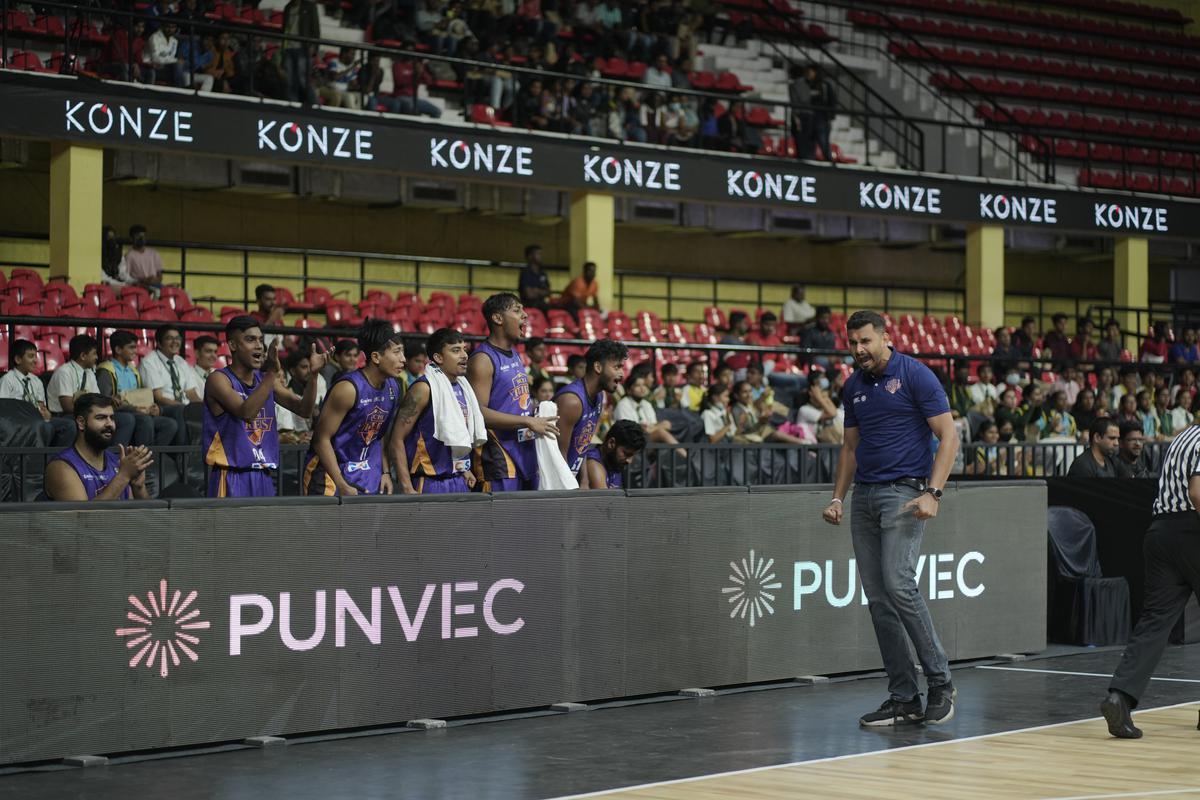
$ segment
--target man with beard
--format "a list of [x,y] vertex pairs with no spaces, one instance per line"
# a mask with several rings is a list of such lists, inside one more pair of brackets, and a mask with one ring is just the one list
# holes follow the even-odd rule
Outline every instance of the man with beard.
[[1120,446],[1120,428],[1116,420],[1103,416],[1093,421],[1089,428],[1090,448],[1075,458],[1068,472],[1068,477],[1105,478],[1118,478],[1118,467],[1114,457]]
[[[822,514],[825,521],[838,526],[843,519],[843,501],[853,479],[855,488],[850,513],[855,558],[889,682],[890,697],[875,711],[863,715],[859,721],[864,727],[946,723],[953,717],[955,692],[946,655],[934,629],[926,603],[914,581],[925,521],[936,516],[946,481],[958,451],[958,436],[945,392],[931,370],[922,363],[893,349],[881,315],[872,311],[858,311],[847,321],[848,343],[858,369],[843,386],[844,436],[832,500]],[[922,707],[915,667],[909,653],[910,639],[928,682],[928,702]],[[939,439],[936,458],[932,454],[931,437]]]
[[559,446],[570,471],[578,477],[584,465],[584,456],[595,436],[606,399],[605,392],[612,393],[623,379],[623,363],[629,355],[625,344],[609,339],[603,339],[592,343],[585,356],[585,377],[576,380],[561,389],[555,397],[559,413]]
[[538,418],[530,389],[529,378],[521,358],[515,349],[528,318],[520,300],[512,293],[499,293],[488,298],[481,308],[489,329],[488,340],[479,344],[468,361],[467,376],[481,408],[488,431],[488,440],[482,448],[480,465],[486,491],[498,492],[537,489],[538,469],[535,441],[538,436],[558,435],[557,418]]
[[149,495],[145,483],[145,470],[153,464],[151,452],[144,446],[129,447],[119,446],[119,455],[107,449],[112,443],[116,433],[115,409],[112,399],[96,393],[85,393],[75,399],[73,415],[78,432],[74,445],[55,456],[47,465],[45,475],[44,499],[55,501],[92,501],[148,499]]
[[[206,464],[211,467],[208,489],[208,497],[248,497],[275,496],[275,488],[271,472],[279,467],[279,438],[275,410],[276,402],[300,417],[310,417],[313,412],[318,382],[310,380],[302,398],[287,388],[280,375],[281,369],[275,346],[265,349],[263,333],[257,320],[248,316],[238,316],[227,322],[226,335],[232,364],[212,373],[205,384],[202,443]],[[310,362],[317,372],[324,364],[325,358],[314,343]]]
[[581,472],[580,489],[623,489],[623,471],[633,458],[645,448],[646,435],[639,423],[629,420],[615,422],[606,434],[602,443],[588,448],[584,455],[584,466]]
[[[402,339],[389,322],[379,319],[368,319],[359,330],[356,337],[359,349],[367,359],[363,368],[342,374],[331,388],[314,428],[303,477],[305,495],[350,496],[361,494],[391,494],[393,489],[389,461],[382,444],[403,393],[398,382],[405,363]],[[309,385],[320,379],[319,374],[310,372]]]
[[466,379],[468,353],[463,334],[451,328],[441,328],[431,335],[425,348],[431,360],[423,375],[410,385],[399,410],[389,443],[402,493],[408,494],[437,494],[470,492],[478,481],[472,471],[472,448],[486,441],[485,422],[470,384]]

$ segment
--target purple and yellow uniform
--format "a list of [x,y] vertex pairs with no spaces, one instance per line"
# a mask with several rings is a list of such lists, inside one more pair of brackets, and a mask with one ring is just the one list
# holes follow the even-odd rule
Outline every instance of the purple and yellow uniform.
[[[105,450],[104,455],[104,468],[98,471],[80,455],[73,445],[52,458],[51,461],[64,461],[72,467],[78,476],[85,490],[89,501],[93,500],[117,475],[120,459],[116,453]],[[127,500],[132,498],[131,487],[126,487],[118,499]],[[54,500],[43,492],[39,498],[45,500]]]
[[579,379],[562,388],[555,396],[556,401],[564,395],[569,393],[578,396],[582,406],[582,412],[572,431],[566,457],[567,464],[572,473],[577,474],[583,465],[585,453],[591,445],[598,428],[601,414],[605,404],[605,394],[603,390],[598,391],[594,404],[588,396],[583,380]]
[[[330,392],[342,382],[350,382],[355,388],[355,400],[331,438],[331,444],[341,473],[346,482],[355,487],[360,494],[379,494],[383,473],[382,446],[384,435],[391,425],[401,394],[397,379],[388,377],[380,388],[376,389],[360,369],[343,374],[336,379]],[[337,495],[337,488],[334,479],[327,474],[311,444],[307,454],[303,478],[303,492],[307,495]]]
[[621,472],[613,472],[609,471],[604,461],[598,446],[592,445],[584,454],[584,459],[598,462],[605,471],[606,477],[606,488],[611,489],[623,489],[623,476]]
[[[487,430],[488,438],[482,449],[482,474],[489,490],[495,492],[536,489],[538,468],[534,437],[528,428],[507,430]],[[498,412],[520,416],[534,416],[535,403],[531,395],[529,380],[521,357],[514,352],[502,350],[485,341],[476,347],[475,353],[485,353],[494,368],[488,408]]]
[[[450,448],[434,437],[435,425],[432,398],[405,440],[405,449],[414,487],[421,494],[457,493],[470,491],[463,474],[471,468],[471,459],[469,455],[455,460]],[[465,420],[469,424],[469,411],[466,397],[461,386],[455,381],[450,384]],[[413,383],[429,382],[423,375]]]
[[[279,438],[276,423],[275,399],[273,389],[254,420],[244,421],[224,410],[218,415],[214,415],[207,400],[203,403],[203,423],[202,442],[206,464],[212,468],[208,485],[208,497],[263,497],[276,495],[272,471],[279,467]],[[246,387],[229,366],[217,371],[226,376],[235,392],[245,400],[260,384],[264,377],[260,371],[254,370],[254,385]]]

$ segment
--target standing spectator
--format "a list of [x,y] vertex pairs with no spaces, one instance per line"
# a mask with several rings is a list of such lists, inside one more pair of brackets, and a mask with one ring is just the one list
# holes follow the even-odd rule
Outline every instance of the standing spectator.
[[526,262],[526,266],[521,271],[519,282],[519,295],[523,306],[527,308],[536,308],[543,311],[547,310],[550,293],[550,285],[548,276],[543,269],[542,258],[542,247],[537,244],[531,244],[526,246],[524,253]]
[[811,126],[811,140],[806,138],[806,151],[800,157],[813,159],[820,155],[823,159],[831,162],[835,160],[830,139],[832,121],[836,113],[837,102],[835,93],[831,84],[825,77],[819,65],[811,64],[806,67],[806,80],[809,90],[812,125]]
[[598,298],[599,287],[596,278],[596,263],[589,261],[583,265],[582,274],[574,278],[563,292],[561,296],[561,303],[562,307],[577,316],[580,309],[588,307],[601,311]]
[[[816,310],[816,316],[814,324],[805,331],[802,342],[803,348],[812,349],[831,350],[836,349],[837,343],[836,335],[831,328],[832,310],[827,306],[819,306]],[[812,363],[828,368],[831,362],[830,356],[813,356]]]
[[1010,333],[1008,329],[1002,326],[995,330],[996,343],[993,349],[992,354],[995,359],[995,368],[998,374],[1006,374],[1017,366],[1018,360],[1023,354],[1013,340],[1014,334]]
[[188,432],[184,414],[185,407],[189,404],[202,402],[203,384],[199,383],[195,373],[181,354],[183,339],[181,331],[169,322],[156,330],[156,350],[142,359],[140,369],[143,385],[153,390],[153,397],[162,414],[175,420],[178,425],[174,445],[188,445]]
[[1152,334],[1144,341],[1140,350],[1140,361],[1144,363],[1160,364],[1166,363],[1170,348],[1168,340],[1168,326],[1166,322],[1154,322],[1152,328]]
[[704,361],[697,361],[688,365],[686,373],[686,384],[681,388],[680,399],[680,407],[694,412],[700,411],[708,386],[708,364]]
[[1088,427],[1090,447],[1075,458],[1068,471],[1068,477],[1077,478],[1119,478],[1119,468],[1116,461],[1116,456],[1121,443],[1120,427],[1114,420],[1107,418],[1098,418]]
[[811,157],[813,137],[813,113],[811,103],[811,89],[805,77],[807,71],[802,65],[794,64],[789,69],[788,99],[790,112],[790,130],[792,138],[797,144],[798,155],[802,157]]
[[129,234],[133,246],[124,255],[130,279],[137,284],[155,291],[162,287],[163,263],[159,253],[147,244],[147,230],[144,225],[136,224],[130,227]]
[[1089,362],[1098,360],[1099,356],[1098,348],[1092,340],[1095,326],[1091,319],[1087,317],[1082,317],[1077,320],[1076,327],[1076,337],[1070,342],[1069,349],[1070,357],[1076,361]]
[[1097,347],[1100,360],[1115,362],[1120,361],[1125,351],[1122,339],[1122,333],[1119,322],[1115,319],[1110,319],[1105,323],[1104,337]]
[[196,338],[193,344],[195,356],[195,362],[193,366],[193,370],[200,385],[204,385],[208,377],[216,368],[216,364],[220,343],[215,337],[208,335],[203,335]]
[[117,426],[115,442],[122,445],[132,444],[137,446],[168,445],[174,441],[177,433],[177,421],[161,416],[159,407],[153,402],[145,403],[132,396],[144,386],[134,363],[137,353],[137,337],[128,331],[118,330],[110,334],[109,341],[112,358],[99,364],[96,370],[98,393],[113,401]]
[[816,316],[816,309],[805,299],[806,291],[804,285],[796,284],[791,289],[790,297],[784,302],[781,312],[782,318],[787,327],[788,335],[797,335],[801,333],[802,328],[811,322]]
[[1036,320],[1031,316],[1027,316],[1022,319],[1021,327],[1013,332],[1011,338],[1011,343],[1020,355],[1027,359],[1033,357],[1033,350],[1038,341],[1037,326]]
[[94,369],[98,361],[98,341],[87,334],[78,334],[70,340],[68,348],[69,360],[53,373],[46,391],[48,408],[53,414],[73,418],[75,397],[85,393],[97,393],[98,389]]
[[41,441],[49,447],[65,447],[75,439],[76,427],[72,418],[53,415],[47,406],[45,388],[40,378],[32,373],[38,366],[39,353],[34,343],[27,340],[19,339],[13,342],[9,350],[9,362],[11,369],[0,378],[0,399],[19,400],[26,402],[36,408],[43,421],[40,427]]
[[1171,429],[1176,435],[1195,422],[1193,412],[1194,394],[1190,392],[1181,392],[1176,395],[1175,405],[1171,410]]
[[295,37],[306,39],[321,39],[321,28],[318,8],[313,0],[289,0],[283,11],[283,29],[284,38],[276,55],[286,76],[288,101],[315,104],[316,96],[310,83],[311,63],[316,51],[316,45],[301,41],[296,41]]
[[730,388],[723,384],[715,384],[706,391],[701,404],[700,411],[704,426],[704,431],[709,442],[713,443],[731,441],[736,429],[729,406],[730,394]]
[[1144,478],[1151,477],[1151,473],[1145,459],[1143,450],[1145,439],[1141,424],[1135,422],[1120,422],[1120,434],[1119,449],[1116,461],[1119,477],[1130,478]]
[[1070,344],[1067,338],[1066,329],[1068,317],[1065,313],[1059,312],[1052,316],[1052,330],[1046,333],[1043,339],[1043,357],[1047,349],[1056,366],[1062,364],[1068,357],[1070,353]]
[[1197,343],[1197,334],[1194,328],[1186,328],[1183,333],[1183,338],[1172,346],[1170,354],[1170,362],[1177,363],[1195,364],[1200,359],[1200,348]]

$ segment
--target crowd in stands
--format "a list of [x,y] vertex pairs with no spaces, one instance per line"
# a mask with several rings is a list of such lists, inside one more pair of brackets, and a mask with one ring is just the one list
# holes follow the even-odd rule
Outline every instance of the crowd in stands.
[[[401,0],[383,3],[354,0],[330,6],[347,23],[365,28],[367,42],[400,50],[384,60],[379,53],[347,46],[336,52],[302,40],[322,38],[322,14],[315,0],[290,0],[281,12],[265,13],[251,3],[235,5],[217,0],[156,0],[149,6],[104,0],[97,9],[144,10],[149,20],[116,15],[83,25],[81,41],[102,47],[94,57],[80,59],[77,68],[114,79],[333,106],[439,117],[443,107],[429,100],[429,92],[462,99],[467,120],[634,141],[747,152],[776,152],[763,130],[790,128],[790,136],[781,137],[781,154],[835,159],[828,132],[837,102],[832,87],[815,66],[793,68],[788,96],[794,112],[791,122],[772,118],[767,106],[746,107],[741,95],[751,90],[729,72],[718,76],[694,69],[699,44],[751,36],[754,28],[746,20],[735,25],[711,0],[470,0]],[[244,34],[218,31],[205,23],[243,24]],[[469,64],[414,57],[422,52],[471,60]],[[601,78],[619,79],[635,86],[610,86],[593,82]],[[717,93],[708,97],[681,93],[692,89]]]

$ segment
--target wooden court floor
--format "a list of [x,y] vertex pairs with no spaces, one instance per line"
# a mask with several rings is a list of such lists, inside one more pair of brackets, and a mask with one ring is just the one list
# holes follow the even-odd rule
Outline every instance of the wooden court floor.
[[1102,798],[1200,798],[1200,732],[1197,728],[1199,702],[1135,712],[1135,723],[1146,735],[1140,740],[1118,740],[1110,737],[1101,718],[863,754],[812,761],[653,785],[594,795],[619,800],[774,800],[782,798],[817,798],[832,800],[893,800],[900,797],[927,800],[962,800],[969,797],[990,800],[1095,800]]

